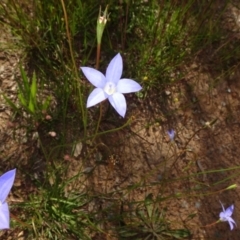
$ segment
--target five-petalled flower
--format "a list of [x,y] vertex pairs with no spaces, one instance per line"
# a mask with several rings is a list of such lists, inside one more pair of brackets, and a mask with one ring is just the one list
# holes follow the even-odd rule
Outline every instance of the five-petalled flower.
[[232,205],[225,210],[225,209],[222,203],[220,202],[222,206],[223,211],[219,214],[220,219],[218,220],[223,221],[227,221],[229,223],[231,231],[232,229],[233,231],[234,225],[235,224],[236,226],[236,223],[231,216],[233,214],[234,206],[235,205]]
[[120,79],[122,74],[123,68],[122,56],[118,53],[111,61],[107,68],[106,73],[106,77],[99,71],[93,68],[87,67],[81,67],[81,69],[88,80],[96,87],[90,94],[87,101],[87,107],[91,107],[101,102],[107,98],[111,104],[119,114],[123,117],[125,116],[127,107],[125,98],[123,93],[139,92],[142,88],[138,83],[131,79],[124,78]]
[[13,169],[3,174],[0,178],[0,229],[8,229],[10,225],[9,209],[6,199],[13,185],[15,177],[16,171],[16,169]]

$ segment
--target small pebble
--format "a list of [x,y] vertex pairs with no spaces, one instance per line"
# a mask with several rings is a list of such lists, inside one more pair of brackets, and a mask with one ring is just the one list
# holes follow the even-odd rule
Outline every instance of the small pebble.
[[168,97],[171,93],[170,91],[166,90],[165,93]]
[[55,133],[57,132],[51,131],[47,133],[52,137],[56,137],[57,134]]

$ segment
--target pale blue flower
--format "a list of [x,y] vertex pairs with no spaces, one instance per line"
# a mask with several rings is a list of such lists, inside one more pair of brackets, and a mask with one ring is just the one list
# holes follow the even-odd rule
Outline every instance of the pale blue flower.
[[13,169],[3,174],[0,178],[0,229],[8,229],[10,225],[9,209],[6,200],[9,193],[13,185],[15,177],[16,171],[16,169]]
[[227,221],[229,223],[231,231],[232,230],[233,230],[234,227],[234,223],[236,226],[236,223],[231,216],[233,214],[234,206],[235,205],[232,205],[225,210],[225,209],[221,202],[220,203],[222,206],[223,211],[219,214],[220,220],[221,221]]
[[171,141],[174,139],[175,135],[175,131],[172,129],[168,130],[167,132]]
[[90,94],[87,101],[87,107],[91,107],[101,102],[106,99],[108,99],[110,103],[123,118],[125,116],[127,107],[125,98],[123,93],[139,92],[142,88],[138,83],[131,79],[120,79],[122,74],[123,68],[122,56],[118,53],[111,61],[107,68],[106,73],[106,77],[99,71],[93,68],[87,67],[81,67],[81,69],[88,80],[96,87]]

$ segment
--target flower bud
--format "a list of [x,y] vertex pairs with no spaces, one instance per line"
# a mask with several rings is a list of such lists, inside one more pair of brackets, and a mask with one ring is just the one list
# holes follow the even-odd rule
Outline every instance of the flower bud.
[[107,17],[108,4],[107,7],[106,7],[104,12],[102,16],[101,13],[101,8],[100,6],[99,14],[97,22],[97,43],[100,44],[101,44],[101,41],[104,29],[107,22],[107,19],[108,15]]

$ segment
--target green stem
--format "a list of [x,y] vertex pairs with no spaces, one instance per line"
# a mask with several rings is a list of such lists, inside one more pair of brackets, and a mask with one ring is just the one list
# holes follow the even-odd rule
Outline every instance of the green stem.
[[100,109],[99,116],[98,120],[97,125],[93,139],[94,140],[96,138],[99,128],[102,117],[103,109],[102,104],[104,103],[100,103],[100,107],[99,111]]
[[96,68],[98,71],[99,67],[100,57],[101,48],[101,44],[97,44],[97,48],[96,61]]
[[[102,103],[100,103],[100,111],[98,120],[97,125],[93,139],[94,140],[96,138],[98,130],[99,130],[100,122],[101,122],[103,109],[102,110],[103,106],[102,108]],[[98,71],[100,59],[101,45],[102,44],[97,44],[97,48],[96,59],[96,68]]]
[[66,31],[68,42],[71,58],[72,63],[73,65],[75,76],[75,86],[77,90],[78,88],[78,94],[80,102],[80,107],[82,115],[82,119],[84,127],[84,136],[86,136],[86,124],[85,109],[83,105],[82,93],[81,89],[79,85],[78,78],[78,70],[76,66],[76,63],[74,57],[71,40],[71,36],[70,34],[68,20],[66,8],[64,2],[64,0],[61,0],[62,8],[63,8],[64,18],[66,29]]
[[[111,129],[103,132],[98,133],[93,137],[98,136],[105,134],[114,132],[118,131],[122,129],[128,125],[130,124],[128,123],[130,123],[132,119],[131,118],[129,119],[128,120],[125,124],[118,128]],[[89,138],[91,138],[90,136]]]

